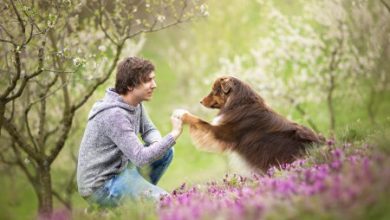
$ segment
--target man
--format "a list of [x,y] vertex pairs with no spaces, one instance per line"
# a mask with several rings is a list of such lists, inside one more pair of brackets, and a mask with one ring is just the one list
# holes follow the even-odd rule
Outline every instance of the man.
[[[156,87],[154,67],[150,61],[135,57],[129,57],[119,63],[117,69],[115,88],[108,89],[103,100],[96,102],[89,114],[88,121],[81,144],[78,158],[77,179],[79,193],[91,203],[96,203],[100,206],[118,206],[125,198],[136,199],[144,196],[157,199],[162,195],[167,194],[164,190],[155,186],[171,162],[173,155],[173,146],[182,131],[182,122],[178,113],[174,113],[171,118],[173,130],[163,138],[150,120],[142,104],[143,101],[148,101],[152,98],[153,92]],[[149,182],[141,176],[137,168],[146,165],[150,165],[150,172],[148,176]],[[138,133],[146,145],[142,144],[138,138]]]

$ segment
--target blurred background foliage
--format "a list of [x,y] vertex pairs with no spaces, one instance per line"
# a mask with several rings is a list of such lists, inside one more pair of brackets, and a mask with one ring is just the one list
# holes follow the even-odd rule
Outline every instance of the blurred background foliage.
[[[207,1],[201,8],[203,16],[189,22],[176,25],[160,31],[137,36],[128,41],[120,57],[135,55],[150,59],[156,66],[157,89],[151,102],[145,104],[151,117],[163,135],[170,131],[169,115],[176,108],[184,108],[210,121],[217,111],[206,109],[199,104],[199,100],[209,92],[213,80],[219,75],[234,75],[251,84],[265,99],[270,106],[293,121],[304,124],[328,137],[336,138],[341,141],[362,141],[376,133],[388,130],[390,123],[389,109],[390,105],[390,63],[390,14],[389,1],[347,0],[275,0],[270,1],[250,0],[246,1]],[[186,128],[175,146],[175,158],[170,168],[160,182],[160,186],[170,191],[184,183],[195,184],[222,178],[227,172],[236,172],[229,165],[226,156],[199,152],[192,145]],[[95,101],[102,98],[107,87],[113,86],[114,75],[98,88],[76,115],[64,147],[52,167],[52,183],[58,189],[63,189],[62,195],[69,194],[75,212],[83,211],[87,205],[74,190],[65,191],[69,185],[67,181],[74,171],[75,163],[72,157],[78,150],[89,110]],[[16,167],[0,164],[1,178],[0,219],[30,219],[37,214],[37,199],[25,176]],[[101,44],[89,45],[84,48],[95,48],[99,57],[81,56],[82,64],[74,63],[83,74],[73,83],[77,94],[77,84],[86,84],[100,71],[105,71],[109,62],[114,59],[113,50],[105,43],[108,38],[92,29],[83,38],[88,45],[88,39],[99,35]],[[81,43],[67,37],[66,42],[76,55],[78,46],[84,49]],[[8,143],[3,129],[1,143],[3,149]],[[54,209],[60,209],[63,205],[54,199]],[[386,148],[389,144],[379,137],[379,141]]]

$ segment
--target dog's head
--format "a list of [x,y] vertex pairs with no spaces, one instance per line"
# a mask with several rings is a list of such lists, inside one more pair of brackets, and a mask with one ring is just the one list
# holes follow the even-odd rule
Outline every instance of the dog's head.
[[229,97],[229,96],[234,89],[235,82],[235,78],[229,76],[225,76],[217,79],[215,81],[213,85],[212,90],[207,96],[202,99],[200,103],[206,107],[209,108],[221,109],[226,103]]

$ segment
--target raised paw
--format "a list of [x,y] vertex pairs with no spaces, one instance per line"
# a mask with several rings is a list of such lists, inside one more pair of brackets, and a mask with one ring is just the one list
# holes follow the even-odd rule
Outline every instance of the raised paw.
[[174,109],[172,116],[174,117],[182,120],[184,115],[186,114],[190,114],[189,113],[187,110],[183,109],[176,109],[175,111]]

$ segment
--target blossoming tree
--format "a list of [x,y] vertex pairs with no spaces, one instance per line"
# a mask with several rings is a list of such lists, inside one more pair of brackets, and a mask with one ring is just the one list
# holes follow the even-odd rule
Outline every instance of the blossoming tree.
[[380,96],[386,93],[390,87],[387,61],[390,55],[389,40],[390,27],[389,22],[390,12],[385,1],[373,3],[366,1],[352,1],[333,0],[329,1],[314,1],[305,5],[302,15],[290,17],[283,13],[269,2],[260,3],[270,11],[266,16],[267,21],[271,21],[268,28],[267,36],[260,38],[249,54],[239,55],[231,59],[221,58],[221,69],[215,74],[234,74],[251,82],[256,89],[269,100],[279,100],[276,105],[285,103],[292,104],[314,130],[318,130],[316,125],[302,106],[302,104],[309,103],[315,104],[326,103],[328,114],[330,134],[336,129],[336,115],[335,100],[347,97],[352,102],[365,103],[370,121],[375,122],[376,112],[380,104]]
[[76,112],[83,106],[100,85],[108,80],[124,50],[134,55],[142,48],[143,38],[134,38],[142,33],[157,31],[189,20],[205,13],[201,1],[185,0],[166,0],[162,1],[142,0],[117,1],[101,0],[84,1],[74,0],[42,1],[26,0],[17,1],[7,0],[0,4],[0,54],[1,58],[0,69],[0,122],[2,147],[0,157],[3,163],[17,166],[24,172],[32,186],[38,199],[38,212],[48,217],[52,211],[53,194],[61,201],[65,201],[52,186],[51,166],[63,148],[70,133]]

